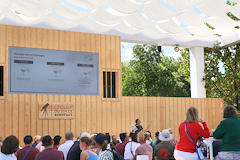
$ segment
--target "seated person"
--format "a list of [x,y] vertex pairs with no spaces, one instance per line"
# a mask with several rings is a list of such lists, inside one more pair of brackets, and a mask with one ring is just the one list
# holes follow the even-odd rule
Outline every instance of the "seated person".
[[152,147],[154,148],[157,144],[161,142],[159,139],[159,134],[161,133],[157,131],[156,133],[155,131],[155,138],[152,143]]
[[174,159],[173,154],[175,147],[174,145],[170,143],[173,139],[173,137],[169,130],[167,129],[166,129],[162,131],[159,137],[159,138],[161,141],[161,142],[157,144],[154,148],[154,159],[157,160],[172,160]]
[[240,118],[238,117],[238,113],[236,108],[233,106],[229,105],[224,108],[223,115],[224,120],[222,120],[215,131],[214,130],[213,137],[216,139],[222,139],[222,144],[220,148],[220,152],[218,154],[216,158],[218,160],[239,160],[240,158]]

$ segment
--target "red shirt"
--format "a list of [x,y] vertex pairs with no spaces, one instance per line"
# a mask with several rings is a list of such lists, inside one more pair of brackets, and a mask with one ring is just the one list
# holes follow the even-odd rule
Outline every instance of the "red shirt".
[[[187,152],[194,153],[196,149],[196,147],[194,143],[189,139],[185,131],[185,122],[182,122],[179,127],[179,131],[180,139],[175,148],[177,150]],[[200,136],[205,138],[209,138],[210,134],[209,130],[205,122],[202,123],[204,128],[197,122],[193,122],[191,123],[187,122],[187,125],[190,132],[196,144],[199,137]]]
[[[34,160],[36,156],[39,152],[39,150],[33,147],[32,146],[25,158],[25,160]],[[31,146],[25,146],[25,147],[17,151],[17,160],[22,160],[24,158],[25,154],[29,148]]]
[[115,151],[119,154],[124,157],[124,155],[125,147],[127,143],[123,142],[125,143],[118,143],[115,147]]
[[36,160],[64,160],[64,155],[62,151],[56,151],[58,150],[51,148],[49,148],[42,151],[43,152],[38,153],[35,159]]

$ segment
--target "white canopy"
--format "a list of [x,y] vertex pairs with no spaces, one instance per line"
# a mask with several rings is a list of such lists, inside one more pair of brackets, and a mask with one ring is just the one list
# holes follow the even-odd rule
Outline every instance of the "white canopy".
[[[160,45],[178,45],[187,47],[198,46],[212,46],[215,42],[220,41],[223,45],[231,43],[240,39],[239,18],[235,21],[228,17],[226,13],[230,13],[240,18],[240,5],[231,6],[226,4],[226,0],[0,0],[0,24],[18,25],[67,30],[83,32],[110,34],[121,36],[122,40],[130,42],[153,43]],[[232,0],[229,2],[233,4]]]

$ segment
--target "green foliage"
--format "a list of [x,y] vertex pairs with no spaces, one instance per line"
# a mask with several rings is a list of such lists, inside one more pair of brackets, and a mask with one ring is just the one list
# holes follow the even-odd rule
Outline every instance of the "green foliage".
[[230,12],[229,12],[227,13],[226,13],[228,17],[235,21],[240,21],[240,19]]
[[122,63],[123,95],[126,96],[156,96],[179,97],[183,97],[190,96],[190,85],[188,79],[190,78],[184,74],[185,72],[183,68],[185,67],[184,62],[180,63],[172,58],[164,57],[162,53],[158,52],[157,46],[151,45],[136,45],[133,47],[134,59],[127,64]]
[[238,26],[236,26],[233,28],[240,29],[240,27]]
[[231,6],[234,6],[238,4],[235,2],[228,1],[225,3]]
[[213,34],[219,37],[223,36],[217,33],[215,34]]
[[205,22],[205,25],[209,28],[213,30],[216,29],[214,27],[209,24],[210,23]]
[[180,75],[184,76],[184,79],[188,82],[190,83],[190,58],[189,49],[185,48],[183,49],[181,49],[180,52],[181,57],[179,59],[178,57],[179,66],[178,71],[180,74]]
[[[225,48],[221,48],[217,45],[212,48],[205,48],[205,76],[204,80],[206,81],[206,86],[207,96],[210,97],[223,97],[226,104],[234,104],[239,110],[240,108],[240,103],[239,105],[240,99],[240,46],[239,44],[229,47]],[[220,65],[222,64],[225,71],[220,71]]]

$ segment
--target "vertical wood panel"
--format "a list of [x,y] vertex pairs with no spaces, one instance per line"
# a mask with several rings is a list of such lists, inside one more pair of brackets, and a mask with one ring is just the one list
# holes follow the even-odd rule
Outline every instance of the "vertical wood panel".
[[0,64],[5,64],[5,62],[7,54],[5,53],[6,49],[6,41],[7,37],[6,36],[6,26],[4,25],[0,25]]
[[144,119],[144,123],[147,124],[148,122],[148,112],[147,105],[148,107],[147,100],[148,100],[147,97],[143,97],[140,99],[143,99],[143,108],[144,116],[143,114]]
[[19,108],[18,101],[19,103],[18,97],[19,96],[15,94],[13,95],[12,95],[14,100],[13,103],[14,108],[13,111],[12,115],[13,119],[14,121],[15,119],[15,123],[13,123],[13,135],[19,136],[19,125],[16,120],[20,120],[21,121],[19,118]]
[[[13,129],[12,130],[13,126],[13,120],[18,120],[16,119],[14,119],[12,114],[13,108],[12,103],[13,99],[13,95],[7,95],[7,99],[5,107],[5,123],[6,121],[5,130],[5,134],[8,135],[12,133]],[[15,44],[14,43],[13,39],[17,39],[16,38],[14,35],[12,28],[8,28],[7,31],[7,43],[11,45]],[[8,47],[7,50],[8,52]],[[15,122],[18,123],[17,121]]]
[[[0,100],[0,111],[1,109],[0,116],[0,126],[1,130],[0,128],[0,135],[3,137],[1,138],[5,137],[5,115],[4,117],[5,111],[5,101],[4,100]],[[18,130],[17,131],[18,133]]]
[[76,96],[76,102],[75,107],[76,105],[75,110],[75,122],[76,134],[80,134],[81,130],[80,128],[82,127],[81,114],[81,108],[80,110],[81,105],[81,101],[80,96]]
[[125,130],[126,130],[130,129],[126,126],[130,126],[134,123],[131,122],[130,113],[130,100],[129,99],[131,98],[127,97],[122,98],[125,100],[123,101],[125,104],[125,109],[126,119],[124,124],[125,126]]

